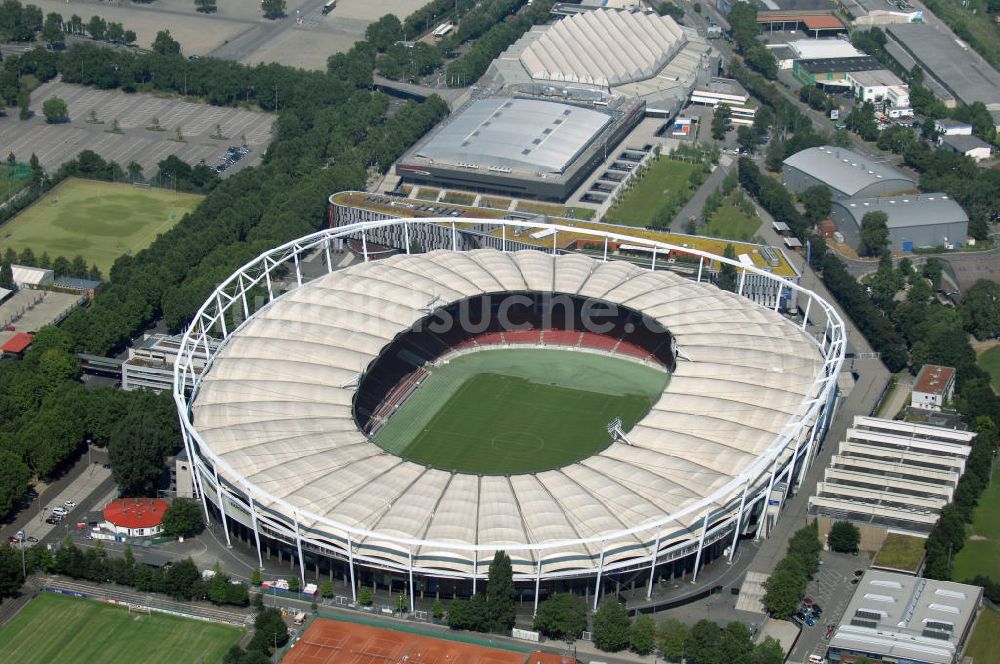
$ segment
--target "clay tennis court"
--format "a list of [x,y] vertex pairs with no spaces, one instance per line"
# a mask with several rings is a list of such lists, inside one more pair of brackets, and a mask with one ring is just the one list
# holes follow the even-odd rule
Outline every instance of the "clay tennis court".
[[513,652],[357,624],[318,618],[311,623],[300,639],[282,660],[282,664],[393,664],[405,662],[411,664],[525,664],[529,654]]

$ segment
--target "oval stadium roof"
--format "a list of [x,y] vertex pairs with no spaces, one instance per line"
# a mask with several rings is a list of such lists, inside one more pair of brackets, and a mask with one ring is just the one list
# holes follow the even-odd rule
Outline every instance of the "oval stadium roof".
[[[295,508],[297,522],[308,531],[344,538],[332,523],[414,541],[412,555],[438,561],[441,569],[467,570],[473,553],[448,548],[448,544],[506,547],[568,541],[567,545],[541,551],[546,570],[593,569],[602,545],[578,541],[643,525],[708,497],[748,467],[781,436],[802,401],[816,395],[815,379],[824,369],[816,341],[777,313],[738,295],[664,271],[653,272],[621,261],[603,262],[578,254],[553,256],[537,251],[506,253],[483,249],[464,252],[437,251],[362,263],[326,275],[275,300],[230,337],[203,378],[193,406],[194,423],[204,443],[239,475],[227,478],[238,487],[245,480]],[[351,410],[357,377],[391,341],[427,315],[427,302],[440,306],[478,294],[521,290],[571,293],[623,305],[655,318],[673,333],[684,356],[658,402],[629,433],[632,445],[617,442],[595,455],[555,470],[507,477],[453,473],[410,462],[385,451],[359,432]],[[609,542],[607,562],[652,553],[651,536],[631,535]],[[408,546],[377,538],[354,536],[354,542],[395,560],[407,560]],[[288,505],[255,496],[261,508],[288,515]],[[677,519],[678,532],[700,523],[700,513]],[[523,561],[539,552],[516,554]]]

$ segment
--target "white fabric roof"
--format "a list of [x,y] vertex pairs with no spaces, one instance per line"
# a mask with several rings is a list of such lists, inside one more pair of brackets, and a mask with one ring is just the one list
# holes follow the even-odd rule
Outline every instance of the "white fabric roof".
[[686,40],[684,33],[672,18],[645,12],[599,9],[567,17],[546,28],[540,37],[531,43],[520,56],[521,63],[534,79],[611,86],[652,77],[683,44]]
[[[229,339],[203,380],[194,403],[194,422],[205,444],[248,481],[301,510],[347,525],[414,540],[504,546],[580,539],[637,526],[676,512],[712,493],[741,472],[776,439],[800,402],[815,393],[813,381],[823,363],[815,342],[777,314],[735,294],[667,272],[651,272],[624,262],[603,263],[582,255],[553,256],[535,251],[504,253],[485,249],[458,253],[439,251],[358,264],[322,277],[275,300]],[[427,315],[422,307],[437,296],[436,307],[473,294],[526,288],[601,298],[646,313],[671,330],[685,355],[659,401],[629,434],[634,446],[617,443],[580,462],[538,474],[507,477],[456,474],[405,461],[368,441],[357,428],[352,411],[355,378],[393,338]],[[543,553],[556,567],[593,568],[600,545],[580,544]],[[299,514],[302,526],[330,533],[331,528]],[[414,547],[414,555],[431,556],[442,550],[439,545]],[[676,527],[697,527],[700,515],[685,517]],[[643,552],[640,538],[625,538],[621,544]],[[380,542],[379,547],[394,549],[405,559],[406,547]],[[264,506],[284,513],[288,508],[262,500]]]

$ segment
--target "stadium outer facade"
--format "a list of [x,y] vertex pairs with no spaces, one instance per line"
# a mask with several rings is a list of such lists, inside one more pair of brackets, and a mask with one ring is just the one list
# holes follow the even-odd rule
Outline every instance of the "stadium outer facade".
[[[562,274],[607,271],[627,273],[621,283],[668,277],[668,286],[680,288],[685,315],[708,320],[730,317],[746,328],[745,315],[758,321],[759,348],[729,349],[729,358],[746,354],[760,359],[756,375],[741,388],[749,393],[784,393],[779,405],[756,409],[752,400],[734,404],[728,425],[719,416],[714,400],[703,403],[704,433],[721,426],[729,436],[751,435],[760,445],[702,489],[666,513],[642,515],[642,499],[618,508],[634,520],[614,528],[568,538],[491,541],[429,538],[419,522],[414,536],[380,526],[381,517],[413,505],[385,502],[373,523],[315,509],[316,504],[275,495],[297,475],[281,465],[292,466],[304,453],[293,446],[269,473],[242,473],[229,463],[223,440],[237,441],[237,447],[255,444],[249,434],[260,405],[240,390],[259,376],[259,367],[246,379],[231,372],[240,346],[266,327],[271,314],[299,306],[294,298],[322,296],[322,290],[310,289],[301,258],[317,251],[325,268],[317,283],[341,279],[331,252],[336,242],[351,237],[366,245],[368,234],[388,227],[417,228],[432,224],[451,228],[452,248],[420,260],[455,262],[462,252],[456,228],[479,220],[436,218],[372,221],[321,231],[264,253],[238,270],[209,297],[184,335],[175,373],[174,396],[181,420],[184,445],[194,468],[195,484],[207,516],[215,512],[229,541],[232,532],[253,540],[260,557],[264,546],[291,550],[304,582],[307,562],[349,578],[353,598],[360,582],[387,573],[407,590],[412,602],[417,591],[439,589],[450,579],[452,592],[465,593],[485,577],[494,551],[504,548],[513,559],[517,583],[533,585],[536,608],[542,581],[550,587],[564,580],[594,583],[596,608],[602,582],[610,572],[642,576],[650,595],[654,579],[665,569],[693,572],[694,582],[702,564],[719,555],[732,559],[741,536],[761,536],[779,512],[792,484],[799,481],[813,459],[832,415],[845,345],[845,325],[829,304],[810,291],[789,282],[805,302],[803,322],[790,321],[742,296],[743,277],[736,293],[723,292],[708,284],[607,259],[609,242],[622,239],[664,252],[682,248],[641,238],[588,230],[596,245],[605,247],[593,257],[553,255],[550,268],[543,252],[522,250],[510,256],[542,270],[542,283],[556,283],[556,264],[568,266]],[[712,360],[712,351],[727,355],[722,346],[705,354],[700,335],[686,335],[670,330],[678,341],[678,371],[671,383],[679,384],[687,371],[726,371]],[[222,417],[194,417],[199,403],[233,387],[242,395]],[[380,282],[364,283],[365,270],[384,261],[365,261],[345,278],[362,282],[360,293],[378,293]],[[494,222],[511,231],[540,228],[538,223],[504,219]],[[743,274],[756,273],[764,278],[780,279],[757,268],[723,258]],[[642,451],[619,441],[600,454],[638,454]],[[295,426],[295,412],[281,409],[278,426]],[[694,382],[690,399],[704,398],[696,392],[720,385]],[[797,348],[792,364],[783,363],[780,348]],[[805,357],[809,370],[799,368],[799,378],[785,373]],[[294,349],[279,347],[280,361],[293,362]],[[580,229],[546,224],[547,231],[580,233]],[[660,290],[639,291],[656,305]],[[210,357],[205,372],[196,372],[204,352]],[[706,311],[688,304],[691,300],[706,298]],[[293,368],[284,380],[304,380]],[[566,515],[587,502],[566,504]],[[402,285],[413,283],[412,275],[401,272]],[[689,455],[691,443],[684,439],[678,447]],[[485,253],[502,257],[507,247]],[[805,330],[808,322],[819,327],[815,334]],[[480,250],[468,256],[485,261]],[[353,379],[347,379],[339,389],[349,389]],[[682,415],[691,427],[691,411]],[[287,283],[289,292],[280,293],[281,283]],[[697,462],[710,465],[709,454]],[[721,260],[706,254],[701,259]]]

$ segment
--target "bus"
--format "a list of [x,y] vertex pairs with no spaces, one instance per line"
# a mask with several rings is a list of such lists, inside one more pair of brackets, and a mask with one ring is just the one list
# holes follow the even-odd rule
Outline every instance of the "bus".
[[328,0],[324,5],[322,9],[322,14],[326,15],[330,13],[336,6],[337,0]]
[[432,36],[437,39],[441,39],[454,29],[455,24],[450,22],[446,22],[441,24],[433,31]]

